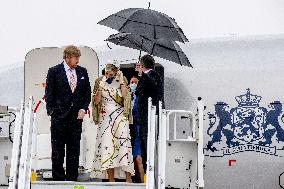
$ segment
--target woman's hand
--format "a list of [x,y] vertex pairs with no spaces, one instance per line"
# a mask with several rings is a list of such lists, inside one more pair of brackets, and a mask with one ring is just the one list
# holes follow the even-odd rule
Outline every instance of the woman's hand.
[[120,71],[120,69],[117,73],[117,77],[119,80],[120,87],[121,91],[121,94],[124,99],[125,95],[126,97],[127,91],[128,90],[124,81],[124,79],[123,72]]
[[120,84],[121,92],[122,97],[124,98],[126,96],[127,92],[128,89],[126,88],[125,84]]
[[117,73],[117,77],[119,81],[120,86],[121,85],[124,84],[124,78],[123,73],[119,70]]

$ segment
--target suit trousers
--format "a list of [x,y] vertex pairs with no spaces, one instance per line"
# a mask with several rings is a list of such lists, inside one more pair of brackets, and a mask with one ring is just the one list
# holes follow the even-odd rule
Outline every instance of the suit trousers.
[[[139,122],[140,129],[139,133],[140,135],[141,149],[141,153],[144,170],[146,171],[147,165],[147,149],[148,131],[148,106],[145,102],[144,104],[140,105],[137,106],[138,124]],[[159,129],[158,126],[154,129],[156,129],[156,134]],[[157,106],[157,110],[156,114],[158,114],[159,110]]]
[[[54,181],[76,181],[78,176],[79,159],[80,151],[80,144],[82,129],[82,120],[77,119],[77,112],[71,110],[65,118],[57,118],[51,117],[51,134],[52,156],[52,173]],[[63,166],[64,162],[65,150],[65,144],[66,146],[66,175]]]
[[138,123],[140,127],[139,129],[140,129],[139,133],[140,135],[141,149],[141,153],[143,165],[144,170],[146,171],[147,165],[147,147],[148,129],[148,108],[147,104],[137,104],[137,109]]

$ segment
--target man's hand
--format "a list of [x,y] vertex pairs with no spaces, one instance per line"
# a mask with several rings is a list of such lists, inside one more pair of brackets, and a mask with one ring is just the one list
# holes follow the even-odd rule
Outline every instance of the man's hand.
[[135,71],[136,71],[140,74],[138,75],[142,75],[143,70],[142,67],[141,63],[136,63],[135,67]]
[[85,110],[84,109],[80,109],[78,113],[78,115],[77,119],[84,119],[85,114]]

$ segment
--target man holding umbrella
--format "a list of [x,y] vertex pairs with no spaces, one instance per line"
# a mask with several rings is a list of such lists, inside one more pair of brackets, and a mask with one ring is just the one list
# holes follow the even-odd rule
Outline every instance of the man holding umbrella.
[[155,62],[154,58],[150,55],[146,55],[142,56],[140,60],[141,67],[137,67],[137,70],[141,76],[140,80],[139,82],[135,93],[137,98],[137,105],[138,121],[140,126],[140,130],[141,148],[143,162],[144,170],[146,170],[147,152],[147,147],[148,125],[148,98],[150,97],[152,98],[152,102],[154,106],[157,106],[159,101],[163,102],[163,98],[161,80],[159,74],[154,70]]

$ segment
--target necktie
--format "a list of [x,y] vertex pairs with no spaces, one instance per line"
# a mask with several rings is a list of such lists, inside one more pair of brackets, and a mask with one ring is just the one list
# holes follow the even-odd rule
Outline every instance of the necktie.
[[71,74],[70,75],[70,87],[73,94],[76,88],[76,82],[74,74],[72,71],[73,70],[70,70]]

